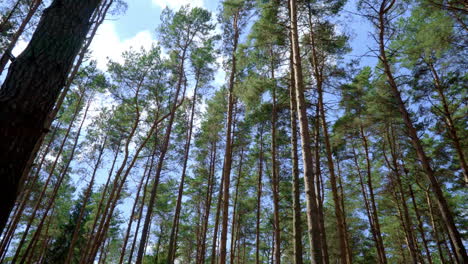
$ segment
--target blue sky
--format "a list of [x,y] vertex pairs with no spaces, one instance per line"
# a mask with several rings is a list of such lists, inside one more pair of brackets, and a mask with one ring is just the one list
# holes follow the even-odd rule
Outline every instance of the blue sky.
[[[136,49],[140,47],[149,48],[152,44],[156,42],[156,34],[155,29],[160,23],[160,15],[163,8],[168,7],[173,9],[177,9],[184,5],[188,4],[195,6],[204,7],[216,14],[220,1],[200,0],[127,0],[128,5],[128,9],[125,14],[110,18],[106,20],[99,30],[92,45],[93,55],[98,60],[100,67],[104,69],[107,61],[107,56],[117,61],[122,52],[132,47]],[[375,45],[372,39],[368,37],[368,32],[372,30],[368,22],[356,14],[355,1],[353,0],[348,2],[344,9],[340,18],[342,30],[351,35],[352,39],[350,44],[353,50],[347,57],[349,59],[358,57],[363,55],[368,51],[368,47]],[[375,59],[365,58],[361,65],[375,64]]]

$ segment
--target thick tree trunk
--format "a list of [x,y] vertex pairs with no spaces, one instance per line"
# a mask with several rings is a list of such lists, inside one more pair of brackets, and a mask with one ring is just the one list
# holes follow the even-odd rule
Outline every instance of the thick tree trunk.
[[385,38],[387,23],[386,17],[396,0],[383,0],[380,7],[378,16],[379,20],[378,23],[379,34],[378,39],[380,56],[379,58],[383,65],[389,86],[401,114],[409,136],[426,176],[431,185],[432,190],[435,196],[438,207],[441,215],[449,232],[449,235],[455,249],[455,255],[459,263],[468,263],[468,256],[460,234],[454,220],[453,215],[450,209],[441,187],[436,177],[435,173],[425,152],[421,141],[418,136],[418,132],[414,125],[409,113],[403,100],[392,72],[389,60],[387,58],[385,43]]
[[313,184],[313,160],[311,148],[311,141],[307,116],[307,107],[305,99],[301,57],[300,58],[299,37],[297,23],[297,4],[296,0],[290,0],[289,3],[292,40],[294,74],[297,108],[297,112],[300,126],[301,144],[303,157],[304,175],[307,209],[307,213],[308,231],[312,264],[318,264],[322,263],[321,240],[318,222],[319,217],[318,215],[315,190]]
[[44,122],[54,105],[56,99],[65,83],[74,60],[88,32],[90,25],[89,21],[94,11],[98,6],[101,0],[85,0],[81,1],[67,0],[54,0],[50,7],[46,9],[30,42],[25,50],[11,65],[8,73],[0,91],[0,176],[4,181],[0,188],[0,232],[4,228],[10,212],[14,205],[16,197],[20,188],[19,184],[33,150],[44,129]]

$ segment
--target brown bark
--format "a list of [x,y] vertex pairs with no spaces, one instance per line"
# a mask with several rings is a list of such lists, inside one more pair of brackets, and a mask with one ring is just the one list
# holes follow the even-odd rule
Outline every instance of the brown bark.
[[[38,240],[47,217],[48,213],[54,205],[56,200],[59,189],[66,176],[71,164],[74,159],[74,157],[83,126],[86,120],[87,116],[91,103],[91,99],[89,99],[84,113],[80,124],[76,133],[71,151],[70,156],[68,160],[62,170],[62,172],[59,177],[57,182],[54,187],[51,198],[48,200],[46,209],[32,237],[32,242]],[[34,245],[33,243],[30,243],[27,248],[22,258],[21,263],[24,263],[29,251],[31,251]]]
[[205,263],[206,245],[206,239],[211,208],[213,192],[214,189],[215,177],[216,157],[217,143],[212,141],[211,145],[212,145],[210,161],[210,172],[208,182],[207,194],[206,195],[205,210],[203,215],[202,228],[202,233],[200,241],[200,249],[197,253],[196,264],[201,264]]
[[215,264],[217,259],[216,257],[217,249],[216,251],[217,245],[218,236],[219,224],[219,220],[222,208],[222,201],[223,193],[224,179],[225,178],[221,177],[218,196],[217,208],[216,212],[214,229],[213,236],[212,248],[211,259],[211,264]]
[[[120,141],[119,139],[117,149],[116,147],[115,153],[110,170],[108,174],[107,180],[105,184],[103,189],[101,198],[98,205],[95,217],[94,218],[93,224],[88,235],[90,242],[92,238],[96,229],[99,219],[99,217],[103,208],[107,192],[110,185],[110,182],[114,169],[117,159],[120,153],[120,149],[121,139]],[[94,244],[95,243],[87,243],[85,248],[80,259],[79,263],[83,263],[83,261],[88,255],[91,248]]]
[[[128,263],[132,263],[133,255],[135,249],[138,236],[140,232],[140,226],[142,218],[144,205],[145,205],[146,199],[147,189],[150,178],[151,173],[153,169],[155,157],[156,155],[157,145],[155,144],[151,158],[151,161],[143,188],[143,193],[141,201],[141,203],[138,214],[138,219],[136,229],[135,227],[134,238],[130,250],[128,259]],[[160,227],[160,232],[162,232],[162,227]],[[158,242],[160,242],[159,239]]]
[[291,146],[292,176],[293,210],[293,230],[294,252],[293,250],[295,264],[303,264],[302,232],[301,208],[300,199],[300,194],[299,171],[299,162],[297,140],[297,119],[295,95],[293,65],[291,56],[290,69],[291,73],[290,94],[290,115],[291,137]]
[[300,58],[299,37],[297,22],[297,5],[296,0],[290,0],[289,3],[290,19],[292,39],[293,63],[294,67],[294,74],[297,108],[297,112],[299,120],[304,171],[304,177],[307,208],[307,213],[308,231],[311,255],[311,260],[312,264],[318,264],[322,263],[321,240],[318,222],[319,217],[317,212],[316,195],[313,184],[313,160],[311,148],[311,144],[312,142],[310,138],[308,121],[307,116],[307,107],[305,99],[301,57]]
[[315,169],[315,178],[314,182],[316,193],[316,197],[318,214],[319,220],[318,219],[319,226],[322,250],[322,260],[324,264],[329,264],[329,258],[327,240],[325,227],[323,206],[324,198],[324,189],[322,175],[320,155],[320,113],[318,104],[317,103],[315,112],[314,131],[314,140],[315,138],[314,147]]
[[427,63],[433,77],[435,86],[441,102],[442,104],[442,120],[446,127],[449,137],[452,141],[453,146],[458,156],[464,179],[466,185],[468,185],[468,166],[465,158],[465,154],[453,119],[453,114],[449,107],[441,82],[440,78],[432,63]]
[[191,143],[193,127],[195,112],[196,103],[198,94],[197,93],[200,76],[201,72],[197,72],[196,83],[194,89],[193,101],[191,107],[191,111],[189,123],[189,128],[185,145],[184,150],[184,158],[182,172],[178,192],[178,194],[171,232],[169,242],[168,254],[167,263],[170,264],[174,262],[175,257],[177,248],[176,245],[177,242],[176,229],[178,229],[181,207],[183,193],[184,189],[186,173]]
[[170,138],[172,130],[173,123],[175,118],[176,111],[178,107],[177,101],[179,97],[184,80],[185,76],[184,71],[184,62],[186,58],[186,54],[188,47],[188,43],[182,51],[181,60],[178,71],[178,79],[176,89],[174,96],[174,100],[170,110],[169,120],[166,128],[164,140],[160,150],[160,153],[152,187],[146,216],[142,231],[142,236],[141,238],[137,255],[136,264],[141,264],[143,259],[144,252],[146,247],[145,246],[150,231],[149,227],[152,217],[153,208],[156,201],[157,190],[159,183],[159,181],[163,166],[165,157],[170,143]]
[[260,263],[260,228],[261,206],[262,187],[263,169],[263,125],[260,125],[259,130],[258,130],[260,141],[259,143],[260,145],[258,163],[258,169],[257,192],[257,198],[256,219],[256,236],[255,263],[258,264]]
[[433,236],[435,240],[437,246],[440,259],[443,264],[447,263],[445,259],[441,244],[444,243],[440,240],[439,235],[439,231],[435,221],[432,202],[430,196],[429,190],[425,190],[426,199],[427,205],[428,203],[429,214],[431,221]]
[[377,206],[375,200],[374,189],[372,181],[372,176],[370,156],[368,140],[363,127],[361,123],[360,128],[360,135],[363,143],[365,154],[366,165],[367,175],[368,176],[367,181],[367,185],[369,192],[370,199],[370,203],[372,210],[372,217],[376,234],[376,242],[378,254],[381,261],[381,263],[387,263],[387,257],[386,259],[385,249],[383,241],[382,234],[380,227],[380,224],[377,212]]
[[310,36],[312,47],[312,63],[314,70],[314,74],[316,81],[318,96],[318,105],[320,113],[320,118],[322,127],[327,159],[327,163],[330,176],[330,183],[333,197],[335,213],[337,224],[338,237],[340,248],[340,253],[341,263],[348,264],[352,264],[352,257],[346,236],[346,232],[344,216],[344,208],[342,208],[339,202],[341,198],[339,197],[336,180],[336,176],[335,172],[331,146],[328,130],[323,99],[323,77],[320,70],[315,44],[315,38],[312,28],[309,35]]
[[418,229],[420,233],[423,243],[424,248],[426,252],[426,256],[429,264],[433,264],[431,253],[428,246],[428,242],[426,238],[425,231],[423,227],[423,221],[420,214],[415,197],[413,189],[411,184],[409,184],[409,189],[410,195],[418,224]]
[[[82,91],[79,98],[71,120],[68,126],[57,153],[56,152],[56,157],[53,162],[49,171],[49,174],[37,199],[31,215],[26,226],[22,236],[18,244],[17,248],[21,249],[26,241],[27,236],[38,211],[40,207],[42,200],[46,194],[48,185],[52,180],[56,167],[64,149],[65,145],[70,133],[76,119],[78,117],[79,111],[81,107],[81,103],[85,94],[84,91]],[[14,263],[19,256],[20,250],[17,250],[14,257],[12,261]]]
[[397,105],[398,109],[402,116],[403,121],[407,129],[408,136],[409,136],[427,178],[431,185],[431,188],[435,196],[438,207],[441,215],[449,232],[449,236],[455,248],[455,255],[458,262],[463,263],[468,262],[468,256],[457,227],[456,227],[453,215],[445,198],[441,187],[436,177],[435,173],[425,152],[421,141],[418,136],[418,132],[414,125],[409,113],[403,100],[392,72],[389,60],[387,58],[387,54],[385,44],[385,38],[387,26],[387,16],[394,4],[396,0],[383,0],[381,3],[378,15],[378,27],[379,33],[378,37],[379,49],[380,54],[379,58],[383,65],[389,86]]
[[235,254],[236,242],[238,238],[235,234],[236,227],[238,227],[238,223],[237,218],[240,215],[237,211],[238,202],[238,198],[239,188],[241,180],[242,172],[243,161],[244,149],[242,148],[241,150],[240,157],[238,174],[234,198],[233,212],[231,230],[231,242],[230,259],[230,263],[234,263],[235,258]]
[[379,236],[378,232],[376,228],[375,221],[369,200],[367,190],[364,184],[364,181],[359,164],[358,163],[356,151],[353,145],[353,158],[357,173],[359,177],[359,182],[361,187],[361,191],[363,196],[364,203],[370,227],[374,242],[376,244],[377,254],[379,262],[380,263],[386,263],[386,259],[383,258],[380,249],[379,241],[377,237],[378,236]]
[[230,194],[229,192],[232,161],[232,139],[233,111],[235,98],[234,91],[234,86],[236,71],[236,52],[240,34],[238,26],[239,15],[239,9],[233,16],[233,24],[232,24],[234,33],[233,42],[233,49],[232,53],[228,92],[228,102],[226,128],[226,137],[224,163],[222,176],[224,180],[222,204],[222,221],[219,264],[223,264],[226,263],[226,248],[228,227],[229,209],[229,198]]
[[[137,192],[135,198],[135,200],[133,204],[126,232],[121,250],[119,261],[120,264],[122,264],[124,259],[127,246],[130,235],[131,229],[134,221],[132,220],[134,219],[136,214],[136,210],[140,197],[141,190],[143,189],[144,184],[145,180],[149,178],[148,176],[151,172],[148,172],[149,164],[151,159],[151,155],[147,161],[145,165],[144,171],[141,179],[137,188]],[[136,236],[134,239],[136,240]]]
[[67,264],[71,262],[74,251],[75,244],[78,238],[78,235],[81,227],[81,223],[90,197],[91,196],[95,178],[98,168],[101,162],[102,157],[104,152],[104,148],[107,141],[107,134],[104,138],[100,148],[96,163],[93,170],[90,181],[87,188],[83,201],[82,207],[80,211],[79,215],[77,219],[77,223],[74,229],[67,256],[65,262]]
[[0,176],[4,181],[0,188],[0,231],[4,228],[20,188],[21,178],[37,141],[41,136],[45,120],[52,109],[56,99],[65,83],[69,71],[90,27],[89,21],[94,11],[98,6],[101,0],[86,0],[77,2],[72,0],[54,0],[50,7],[46,9],[26,49],[11,65],[8,73],[0,91]]
[[[272,101],[271,124],[271,143],[272,177],[273,208],[274,214],[274,224],[275,244],[274,248],[275,264],[281,264],[281,240],[279,208],[279,194],[280,190],[279,183],[279,169],[277,161],[277,142],[276,129],[277,117],[276,86],[274,86],[272,93]],[[272,64],[271,72],[273,81],[274,79],[274,68]]]

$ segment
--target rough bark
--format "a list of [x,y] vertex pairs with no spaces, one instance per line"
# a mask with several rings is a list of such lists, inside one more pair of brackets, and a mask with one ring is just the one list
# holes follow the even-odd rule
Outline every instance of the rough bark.
[[296,94],[297,110],[299,122],[304,171],[304,175],[307,209],[307,213],[308,231],[311,255],[311,260],[312,264],[317,264],[322,263],[321,241],[318,223],[318,217],[316,201],[316,194],[313,185],[313,160],[311,148],[311,141],[307,116],[307,107],[304,92],[304,86],[299,44],[299,37],[297,23],[297,5],[296,0],[290,0],[289,3],[292,41],[295,88]]
[[65,83],[74,60],[88,32],[90,25],[89,21],[94,11],[98,6],[101,0],[84,0],[79,2],[72,0],[54,0],[50,7],[46,9],[26,49],[11,65],[8,73],[0,91],[0,176],[4,181],[0,188],[0,230],[3,230],[20,188],[21,178],[34,148],[44,129],[43,125]]

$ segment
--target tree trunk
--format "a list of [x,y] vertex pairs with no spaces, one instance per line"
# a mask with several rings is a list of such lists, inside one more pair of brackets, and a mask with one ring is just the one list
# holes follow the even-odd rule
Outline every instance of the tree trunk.
[[201,247],[199,253],[197,250],[197,260],[196,264],[201,264],[205,263],[206,245],[206,239],[208,227],[210,213],[212,200],[215,178],[216,157],[217,143],[213,141],[212,146],[210,165],[210,174],[209,176],[207,192],[205,206],[205,211],[203,215],[202,237],[200,241]]
[[367,137],[365,134],[362,124],[360,124],[360,135],[363,143],[365,154],[366,166],[368,179],[367,177],[367,186],[369,190],[369,195],[373,222],[376,234],[376,242],[378,254],[382,263],[386,264],[387,262],[383,240],[380,227],[379,219],[377,213],[377,208],[375,200],[374,190],[372,181],[372,177],[371,164]]
[[468,166],[465,157],[464,151],[454,122],[452,112],[451,112],[445,95],[441,83],[439,76],[432,63],[428,63],[428,65],[433,77],[435,86],[441,101],[443,110],[443,115],[442,120],[446,127],[449,136],[452,141],[454,147],[458,156],[464,177],[465,185],[468,185]]
[[[272,101],[271,124],[271,139],[272,179],[273,206],[274,208],[274,232],[276,237],[274,251],[275,260],[275,264],[281,264],[281,241],[279,207],[279,194],[280,190],[279,183],[280,185],[279,176],[279,168],[277,162],[277,153],[276,125],[277,121],[276,88],[274,85],[272,93]],[[274,79],[274,69],[272,66],[271,72],[273,81]]]
[[5,226],[10,212],[14,205],[16,197],[20,189],[21,178],[35,146],[42,133],[45,120],[52,109],[56,99],[65,83],[69,71],[90,27],[89,21],[94,11],[98,6],[101,0],[85,0],[77,2],[73,0],[54,0],[50,7],[46,9],[26,49],[11,65],[8,73],[0,91],[0,178],[5,179],[0,189],[0,232]]
[[178,194],[171,232],[170,236],[168,252],[167,264],[170,264],[174,262],[176,251],[177,236],[175,232],[177,228],[178,230],[181,207],[182,199],[184,188],[187,167],[190,151],[193,127],[195,112],[196,103],[198,94],[197,93],[198,85],[201,73],[197,72],[196,85],[195,83],[194,91],[193,100],[191,108],[191,112],[189,124],[189,129],[187,135],[186,143],[184,149],[184,158],[181,178],[178,191]]
[[263,169],[263,125],[260,125],[258,132],[259,133],[260,143],[259,141],[260,147],[259,151],[258,168],[257,193],[257,198],[256,219],[256,249],[255,254],[256,264],[260,264],[260,228],[261,206],[262,187]]
[[216,264],[217,244],[218,237],[219,223],[220,214],[222,209],[222,201],[223,193],[224,179],[225,178],[221,177],[218,196],[217,208],[216,212],[214,229],[213,234],[212,250],[211,259],[211,264]]
[[307,116],[307,107],[305,99],[302,66],[299,47],[299,37],[297,23],[297,5],[296,0],[290,0],[289,2],[292,42],[295,89],[296,93],[297,111],[300,127],[301,143],[303,159],[305,190],[306,194],[307,212],[308,231],[311,255],[311,260],[312,264],[318,264],[322,263],[321,240],[318,222],[318,214],[316,200],[316,194],[313,185],[313,160],[311,148],[312,143],[310,138],[308,121]]
[[172,127],[175,117],[176,111],[178,107],[177,102],[183,83],[185,74],[184,73],[184,61],[186,57],[187,45],[183,50],[181,56],[181,61],[179,66],[178,73],[179,74],[175,93],[173,105],[171,106],[169,118],[165,133],[164,142],[161,148],[161,152],[158,160],[158,164],[151,191],[150,198],[148,205],[147,213],[143,227],[142,234],[138,251],[137,256],[136,264],[141,264],[142,262],[145,249],[145,245],[150,231],[149,226],[152,218],[152,214],[155,202],[156,201],[157,189],[164,162],[165,157],[169,146]]
[[424,229],[423,225],[423,221],[421,218],[417,204],[414,194],[413,189],[411,184],[409,184],[409,189],[412,202],[418,223],[418,229],[421,235],[421,236],[426,253],[427,259],[429,264],[433,264],[431,253],[428,246],[428,242],[426,238]]
[[0,58],[0,74],[2,74],[9,60],[15,61],[14,60],[14,56],[13,58],[12,52],[18,41],[20,37],[23,33],[26,28],[27,24],[28,24],[42,2],[42,0],[32,0],[31,5],[29,10],[25,17],[22,21],[19,27],[15,33],[14,33],[12,38],[5,51],[1,57]]
[[448,229],[450,238],[455,248],[455,255],[459,263],[468,263],[468,257],[460,234],[455,224],[453,215],[445,198],[441,187],[439,183],[421,142],[418,136],[418,132],[414,126],[413,122],[402,98],[391,69],[390,63],[387,58],[384,35],[385,36],[387,23],[386,16],[389,11],[395,3],[395,0],[383,0],[380,7],[378,16],[379,20],[379,34],[378,39],[380,56],[379,58],[383,65],[385,74],[386,74],[388,83],[399,110],[402,116],[403,121],[407,129],[408,136],[409,136],[424,171],[431,185],[432,190],[435,196],[440,213]]
[[290,94],[290,114],[291,136],[291,141],[292,179],[293,207],[293,234],[294,252],[293,250],[294,258],[294,264],[303,264],[302,234],[302,227],[301,212],[300,195],[299,170],[299,160],[298,156],[297,135],[297,114],[295,97],[294,80],[292,57],[291,56],[290,69],[291,73]]
[[238,195],[241,177],[242,175],[243,157],[244,153],[244,149],[242,148],[241,150],[240,157],[238,174],[235,193],[234,200],[232,222],[231,234],[231,238],[230,263],[234,263],[235,255],[235,244],[237,240],[235,233],[236,226],[238,225],[237,221],[237,215],[239,215],[237,211],[238,199]]
[[239,11],[233,15],[233,28],[234,32],[233,47],[231,62],[231,70],[229,79],[228,98],[228,103],[226,127],[226,141],[223,172],[222,176],[224,180],[222,204],[222,226],[221,230],[220,253],[219,264],[223,264],[226,263],[226,250],[228,226],[229,210],[229,198],[230,194],[229,192],[232,161],[232,137],[233,111],[235,98],[234,91],[234,86],[236,71],[236,54],[239,37],[239,29],[238,27]]
[[148,175],[149,175],[148,170],[149,165],[151,157],[151,155],[147,160],[145,166],[143,174],[141,179],[138,185],[134,203],[133,204],[126,233],[124,237],[123,245],[122,246],[119,261],[119,263],[122,264],[124,259],[127,246],[130,236],[131,230],[133,223],[133,218],[134,220],[136,214],[136,210],[140,196],[141,191],[143,188],[145,181],[145,179],[149,178]]

